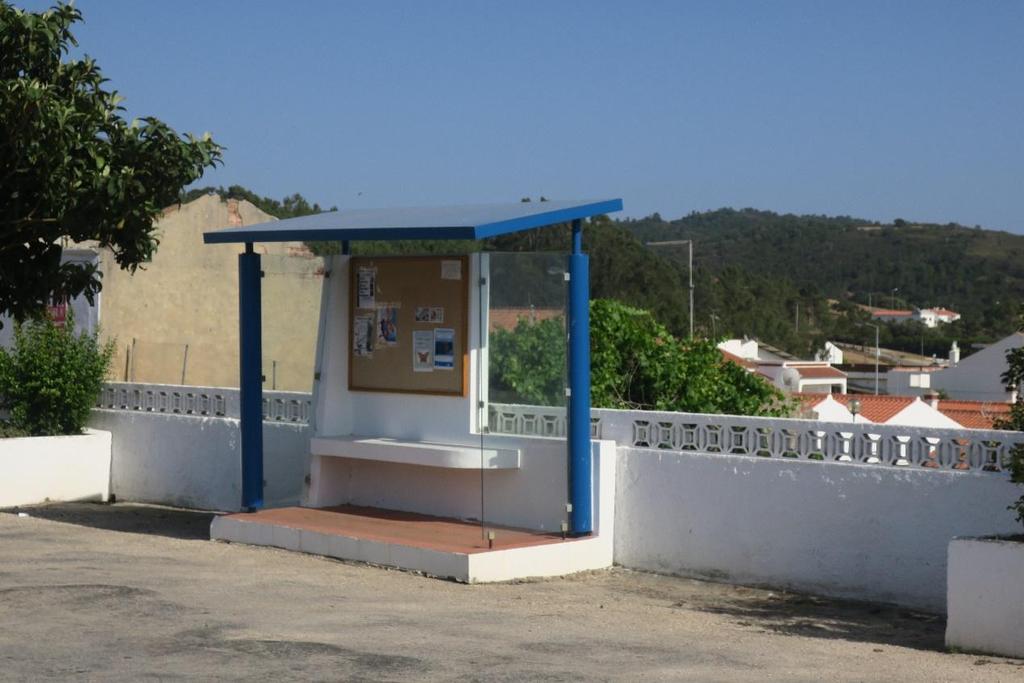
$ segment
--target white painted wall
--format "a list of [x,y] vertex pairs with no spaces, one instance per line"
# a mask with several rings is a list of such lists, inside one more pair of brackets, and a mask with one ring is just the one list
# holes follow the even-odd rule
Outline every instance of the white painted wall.
[[960,472],[799,461],[718,454],[713,455],[620,447],[616,507],[615,562],[627,567],[747,584],[766,584],[826,595],[890,602],[941,613],[946,603],[946,548],[954,536],[1015,532],[1019,529],[1006,507],[1021,494],[1004,476],[981,472]]
[[951,399],[1005,402],[1013,401],[1012,392],[1007,392],[1000,376],[1008,368],[1005,357],[1007,350],[1024,346],[1024,332],[1017,332],[963,359],[955,366],[931,374],[931,384],[933,389],[944,390]]
[[955,539],[949,544],[946,646],[965,650],[1015,657],[1024,657],[1024,542],[992,539],[966,539]]
[[883,376],[886,393],[891,395],[908,396],[920,396],[931,391],[931,378],[932,372],[919,372],[904,370],[889,370]]
[[27,505],[49,501],[107,501],[110,490],[111,456],[111,436],[109,432],[90,429],[81,435],[0,439],[0,507]]
[[912,403],[888,420],[885,424],[894,425],[903,425],[930,428],[944,428],[955,429],[963,427],[959,423],[943,414],[928,403],[923,401],[918,397]]
[[[568,501],[566,440],[558,439],[488,435],[484,442],[488,448],[521,449],[521,467],[517,469],[471,470],[430,467],[314,455],[309,505],[316,507],[343,504],[363,505],[465,519],[480,519],[482,503],[484,520],[496,524],[558,532],[561,522],[568,519],[565,506]],[[595,457],[599,452],[599,442],[593,442]],[[476,445],[482,444],[478,435]]]
[[[850,423],[854,423],[854,416],[845,406],[837,401],[829,395],[811,409],[817,415],[817,419],[828,422]],[[871,422],[862,416],[858,416],[857,421],[862,422]]]
[[[241,495],[241,461],[239,421],[234,419],[133,411],[93,410],[89,425],[112,432],[111,490],[119,499],[173,505],[192,508],[232,511],[240,509]],[[301,499],[311,429],[305,425],[283,422],[264,422],[264,454],[265,504],[269,507],[295,504]]]
[[759,346],[757,340],[733,339],[721,341],[717,346],[719,349],[748,360],[758,360]]
[[826,341],[823,348],[816,356],[816,360],[826,361],[833,365],[842,365],[844,357],[843,350],[830,341]]

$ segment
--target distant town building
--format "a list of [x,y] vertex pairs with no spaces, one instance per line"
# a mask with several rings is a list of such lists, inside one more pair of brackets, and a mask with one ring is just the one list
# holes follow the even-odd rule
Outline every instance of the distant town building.
[[950,323],[960,319],[961,315],[954,311],[944,308],[889,309],[864,306],[860,307],[869,312],[874,319],[886,322],[902,322],[917,321],[929,328],[935,328],[941,323]]
[[769,379],[780,389],[787,392],[813,393],[824,394],[847,392],[847,374],[823,361],[794,361],[777,364],[769,364],[763,363],[758,365],[757,372]]
[[847,391],[847,377],[845,373],[832,366],[830,362],[821,360],[809,361],[796,359],[791,355],[755,340],[743,339],[731,339],[719,343],[718,348],[725,358],[761,375],[771,381],[778,388],[786,392],[843,393]]
[[1010,390],[1006,388],[1001,376],[1008,369],[1006,354],[1009,350],[1024,346],[1024,332],[1016,332],[960,360],[956,365],[930,374],[930,388],[943,392],[950,398],[955,399],[1001,403],[1011,403],[1016,400],[1020,387]]
[[[824,396],[817,394],[793,394],[794,398],[801,404],[802,417],[831,422],[865,423],[942,428],[993,429],[995,422],[1009,414],[1011,404],[973,401],[941,400],[934,392],[925,397],[846,394],[835,394]],[[854,401],[856,401],[856,418],[854,414]]]
[[490,333],[499,330],[509,331],[514,330],[522,321],[532,325],[547,320],[564,318],[566,312],[561,308],[540,308],[531,306],[516,308],[491,308],[488,313],[488,325]]
[[843,365],[845,356],[843,349],[830,341],[826,341],[823,349],[817,352],[815,360],[826,361],[833,365]]

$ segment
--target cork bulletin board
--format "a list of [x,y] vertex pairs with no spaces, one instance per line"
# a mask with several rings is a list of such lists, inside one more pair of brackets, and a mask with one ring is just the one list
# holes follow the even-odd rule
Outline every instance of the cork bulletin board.
[[349,353],[349,390],[460,396],[468,395],[468,333],[469,265],[467,256],[402,256],[398,257],[354,257],[350,260]]

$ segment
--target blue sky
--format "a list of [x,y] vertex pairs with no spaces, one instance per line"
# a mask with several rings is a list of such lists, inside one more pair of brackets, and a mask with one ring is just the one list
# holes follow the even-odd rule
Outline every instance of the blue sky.
[[[227,149],[225,166],[207,175],[200,184],[241,184],[274,198],[295,192],[339,208],[517,200],[521,196],[564,198],[622,196],[630,217],[659,212],[666,218],[723,206],[962,223],[1024,232],[1024,2],[902,2],[331,2],[78,0],[87,21],[76,30],[83,51],[95,57],[133,115],[157,115],[184,133],[210,131]],[[17,6],[38,9],[51,3],[15,0]]]

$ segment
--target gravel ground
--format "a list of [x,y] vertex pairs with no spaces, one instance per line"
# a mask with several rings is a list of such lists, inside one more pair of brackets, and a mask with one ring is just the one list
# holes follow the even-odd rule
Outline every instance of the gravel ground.
[[154,506],[63,504],[23,509],[29,517],[0,512],[0,680],[205,680],[518,681],[617,680],[640,681],[1024,681],[1024,661],[943,652],[943,619],[896,608],[722,585],[616,569],[553,580],[472,586],[279,550],[205,541],[211,515]]

